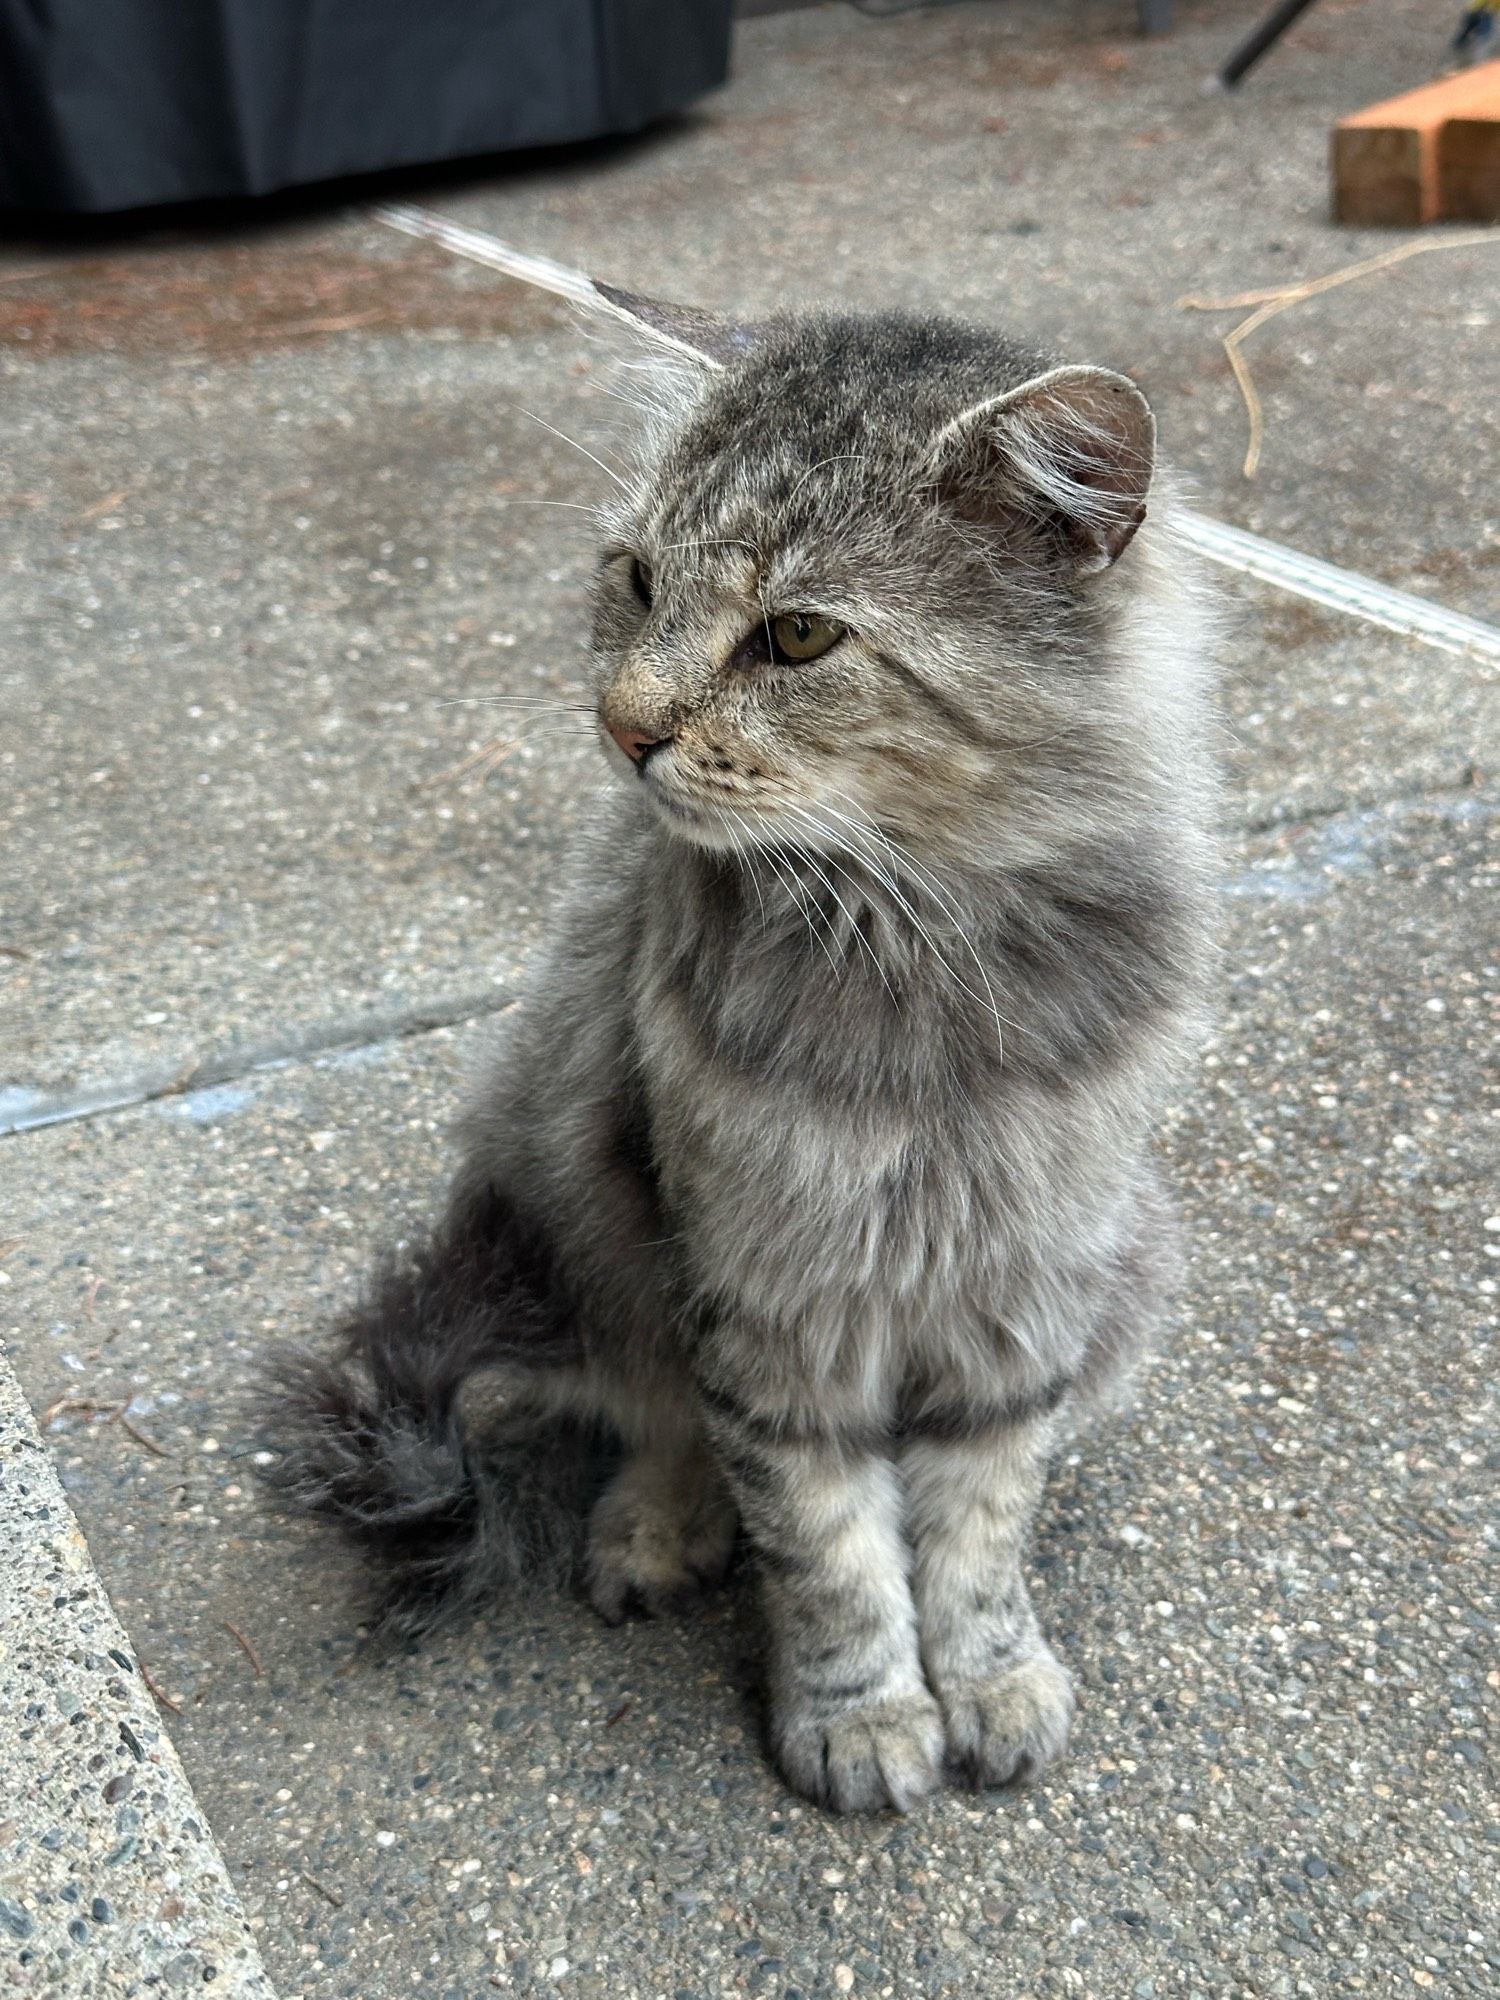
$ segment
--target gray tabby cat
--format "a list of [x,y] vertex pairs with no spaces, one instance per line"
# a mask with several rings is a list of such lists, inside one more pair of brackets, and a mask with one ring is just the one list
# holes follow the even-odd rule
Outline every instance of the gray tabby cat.
[[282,1357],[277,1481],[292,1502],[333,1517],[385,1560],[388,1619],[412,1629],[445,1597],[477,1602],[566,1536],[542,1430],[597,1424],[623,1449],[587,1528],[587,1589],[605,1618],[667,1607],[722,1574],[741,1524],[762,1575],[772,1754],[794,1788],[837,1809],[908,1808],[950,1772],[979,1787],[1025,1778],[1063,1749],[1074,1697],[1031,1607],[1022,1563],[1049,1456],[1087,1410],[1114,1395],[1158,1316],[1176,1264],[1172,1213],[1149,1156],[1152,1130],[1200,1031],[1210,970],[1211,796],[1202,618],[1167,527],[1147,514],[1155,425],[1140,391],[1105,369],[1062,366],[995,332],[934,318],[819,314],[739,327],[599,289],[610,311],[646,326],[670,352],[678,406],[608,513],[597,580],[593,665],[602,742],[623,780],[597,814],[503,1054],[472,1107],[448,1216],[416,1259],[388,1268],[328,1359]]

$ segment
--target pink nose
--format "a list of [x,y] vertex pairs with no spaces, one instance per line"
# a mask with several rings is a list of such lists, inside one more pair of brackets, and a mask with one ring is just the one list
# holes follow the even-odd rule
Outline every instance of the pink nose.
[[648,753],[666,739],[653,738],[641,732],[609,725],[609,733],[631,761],[638,765],[643,763]]

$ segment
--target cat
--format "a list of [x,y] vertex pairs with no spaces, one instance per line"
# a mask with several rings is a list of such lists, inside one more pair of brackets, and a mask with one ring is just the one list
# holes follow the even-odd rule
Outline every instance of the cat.
[[380,1558],[387,1624],[414,1632],[448,1603],[479,1605],[537,1563],[569,1558],[591,1432],[607,1432],[620,1456],[586,1526],[585,1586],[605,1619],[669,1609],[723,1574],[741,1529],[761,1578],[771,1756],[794,1789],[837,1810],[908,1809],[949,1776],[979,1788],[1027,1779],[1063,1750],[1075,1705],[1069,1676],[1042,1635],[1022,1571],[1030,1526],[1057,1443],[1120,1395],[1170,1293],[1179,1261],[1173,1208],[1152,1161],[1152,1133],[1204,1028],[1214,969],[1210,616],[1172,533],[1147,399],[1130,380],[943,317],[822,311],[741,324],[599,287],[601,307],[658,343],[672,401],[604,513],[591,650],[600,742],[621,780],[597,809],[509,1036],[467,1112],[448,1213],[418,1253],[385,1269],[328,1354],[286,1352],[277,1364],[275,1483],[290,1503],[335,1520]]

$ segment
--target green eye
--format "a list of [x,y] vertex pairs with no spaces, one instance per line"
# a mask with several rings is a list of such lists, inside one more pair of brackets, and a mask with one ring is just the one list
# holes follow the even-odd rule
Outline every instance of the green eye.
[[779,663],[801,663],[813,660],[826,653],[845,636],[846,628],[840,624],[814,614],[794,613],[773,618],[770,629],[774,656]]

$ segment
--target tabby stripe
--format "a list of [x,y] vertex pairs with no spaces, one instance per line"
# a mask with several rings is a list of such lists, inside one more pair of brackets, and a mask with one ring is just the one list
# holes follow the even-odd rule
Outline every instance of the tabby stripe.
[[767,1446],[820,1446],[829,1450],[860,1454],[878,1451],[888,1442],[889,1434],[882,1428],[865,1424],[836,1425],[825,1422],[812,1415],[787,1412],[768,1413],[754,1409],[732,1393],[700,1381],[698,1394],[709,1412],[727,1428]]
[[1030,1424],[1054,1412],[1073,1385],[1074,1377],[1063,1373],[1037,1390],[1008,1398],[1004,1403],[973,1407],[953,1403],[904,1418],[897,1432],[902,1441],[924,1441],[953,1444],[976,1441],[985,1436]]

